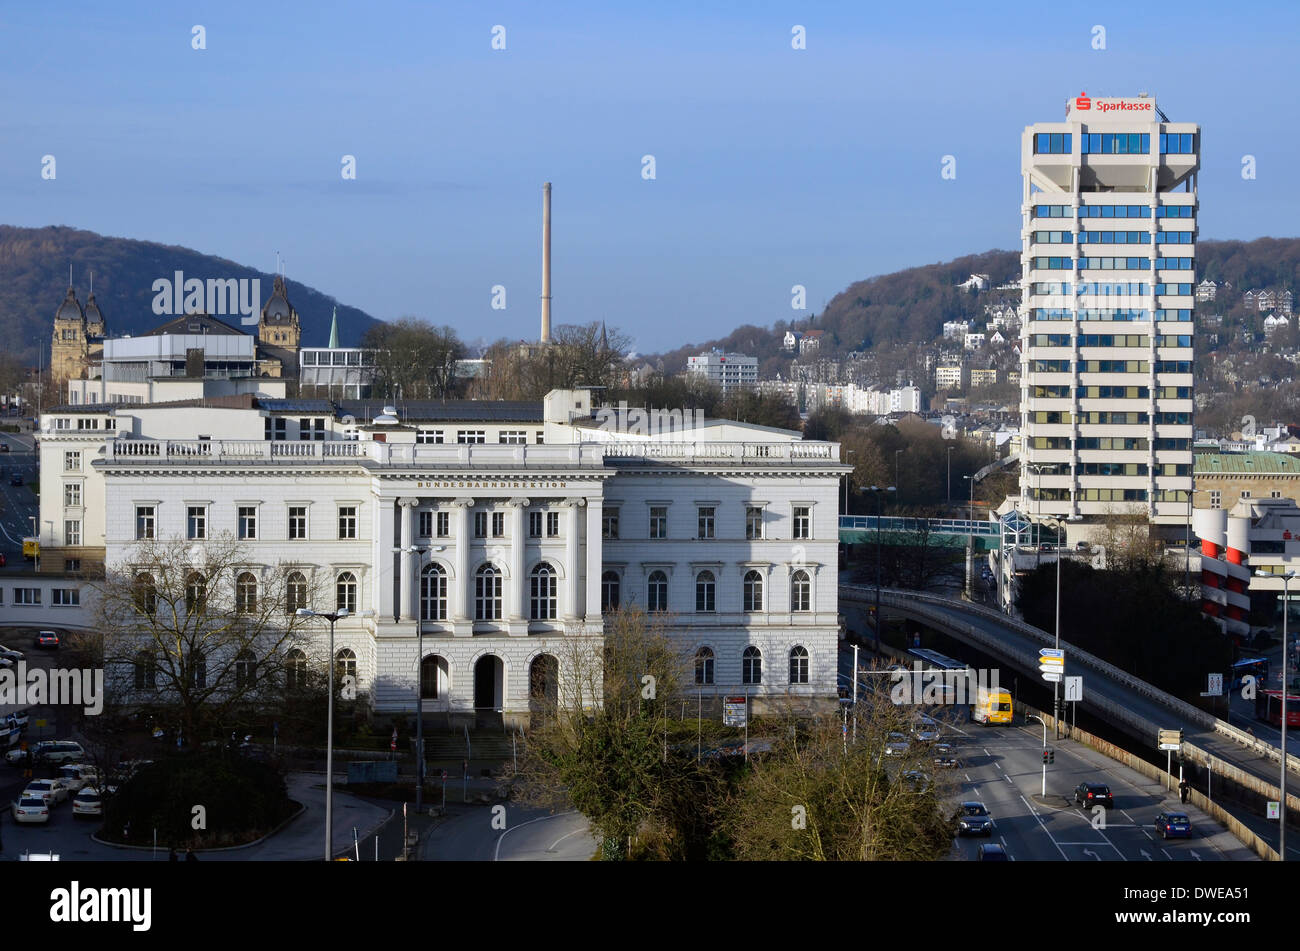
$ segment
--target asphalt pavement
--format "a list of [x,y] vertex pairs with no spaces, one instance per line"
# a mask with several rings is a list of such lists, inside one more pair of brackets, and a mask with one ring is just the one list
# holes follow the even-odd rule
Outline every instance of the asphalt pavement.
[[[18,434],[0,433],[0,445],[8,445],[10,452],[0,452],[0,551],[5,555],[7,564],[0,573],[17,573],[34,568],[32,563],[23,561],[21,545],[22,538],[33,533],[31,517],[39,517],[39,499],[32,487],[37,478],[36,458],[31,434]],[[14,472],[22,474],[24,485],[14,487],[9,483]]]

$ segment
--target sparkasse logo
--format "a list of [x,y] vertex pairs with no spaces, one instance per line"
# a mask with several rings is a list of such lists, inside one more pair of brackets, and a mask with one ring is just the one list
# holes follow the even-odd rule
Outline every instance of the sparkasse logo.
[[1075,100],[1075,106],[1076,110],[1083,111],[1091,109],[1091,101],[1086,92],[1082,92]]

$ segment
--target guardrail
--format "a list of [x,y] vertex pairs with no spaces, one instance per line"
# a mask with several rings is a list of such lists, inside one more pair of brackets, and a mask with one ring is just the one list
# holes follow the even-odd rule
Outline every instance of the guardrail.
[[[1213,730],[1255,754],[1281,764],[1281,750],[1188,703],[1165,692],[1065,641],[1060,641],[1069,658],[1106,676],[1133,692],[1204,728]],[[980,616],[1023,634],[1048,647],[1056,645],[1053,636],[1020,620],[973,603],[919,592],[882,588],[880,601],[924,613],[917,606],[926,604]],[[1172,728],[1170,724],[1155,725],[1120,706],[1093,695],[1085,702],[1107,715],[1136,729],[1142,729],[1154,737],[1157,730]],[[965,633],[978,643],[995,645],[998,651],[1033,670],[1037,668],[1038,658],[1020,655],[1003,642],[989,636],[969,625]],[[860,585],[840,585],[841,589],[849,589],[861,593],[864,600],[875,600],[875,587]],[[1287,766],[1289,771],[1300,773],[1300,757],[1288,753]],[[951,619],[943,616],[941,622],[952,625]]]

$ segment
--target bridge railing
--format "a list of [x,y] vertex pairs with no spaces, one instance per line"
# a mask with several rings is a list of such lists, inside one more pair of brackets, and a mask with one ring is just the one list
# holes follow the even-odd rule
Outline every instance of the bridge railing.
[[839,527],[841,531],[874,531],[900,533],[922,533],[926,532],[951,535],[997,536],[999,532],[998,524],[987,520],[950,519],[889,516],[882,517],[855,515],[841,515]]

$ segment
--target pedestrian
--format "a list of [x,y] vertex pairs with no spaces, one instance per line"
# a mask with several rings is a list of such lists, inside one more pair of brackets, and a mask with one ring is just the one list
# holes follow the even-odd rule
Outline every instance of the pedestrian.
[[1180,799],[1183,804],[1187,804],[1189,793],[1189,784],[1184,778],[1179,784],[1179,789]]
[[198,858],[191,848],[187,848],[185,855],[185,861],[190,862],[198,861]]
[[175,862],[179,860],[179,858],[174,846],[169,847],[168,854],[168,862]]

